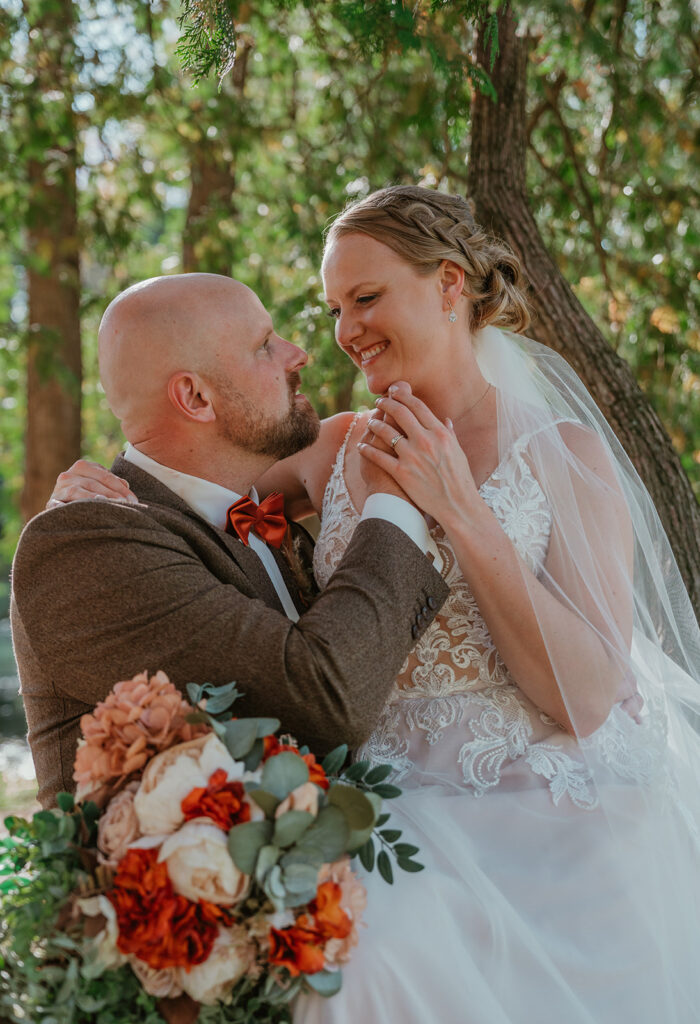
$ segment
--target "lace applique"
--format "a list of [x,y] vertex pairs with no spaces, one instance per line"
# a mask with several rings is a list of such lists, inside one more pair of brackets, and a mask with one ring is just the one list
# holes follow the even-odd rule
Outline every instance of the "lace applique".
[[349,438],[360,414],[353,417],[342,444],[338,451],[334,465],[324,493],[322,512],[323,523],[319,540],[314,549],[313,564],[315,578],[320,588],[324,588],[341,559],[351,539],[360,517],[353,505],[346,487],[343,472],[345,455]]
[[545,743],[532,744],[526,753],[525,758],[532,771],[548,780],[553,803],[557,806],[565,793],[577,807],[586,810],[594,809],[599,803],[592,784],[592,775],[583,763],[575,760],[557,745]]
[[628,714],[618,706],[614,707],[603,725],[590,736],[580,741],[581,748],[588,754],[592,753],[623,780],[650,783],[658,777],[667,746],[666,719],[663,707],[657,700],[651,707],[647,705],[648,714],[641,725],[633,721]]
[[401,710],[398,704],[389,703],[385,708],[375,729],[367,742],[356,751],[354,760],[367,760],[373,763],[390,763],[394,770],[390,777],[391,781],[397,782],[404,778],[414,767],[408,755],[409,744],[408,739],[400,735],[401,717]]
[[463,781],[473,788],[476,796],[482,796],[486,791],[499,783],[503,766],[508,759],[513,760],[525,754],[532,731],[532,726],[526,709],[518,699],[514,687],[502,688],[493,687],[472,696],[472,700],[484,709],[478,718],[471,718],[468,723],[474,738],[463,745],[458,755],[458,762],[462,767]]
[[405,711],[406,722],[410,730],[418,729],[425,732],[425,741],[432,746],[438,743],[447,728],[461,725],[464,714],[464,703],[457,697],[447,697],[407,701]]

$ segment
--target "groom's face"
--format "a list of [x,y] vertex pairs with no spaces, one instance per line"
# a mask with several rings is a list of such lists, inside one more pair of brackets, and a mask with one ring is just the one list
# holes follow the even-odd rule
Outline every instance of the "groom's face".
[[214,402],[220,435],[237,447],[256,454],[282,459],[312,444],[317,438],[320,427],[319,417],[304,394],[298,393],[301,382],[299,371],[309,359],[303,350],[280,337],[274,330],[271,318],[254,293],[250,292],[242,305],[227,344],[209,378],[215,392]]

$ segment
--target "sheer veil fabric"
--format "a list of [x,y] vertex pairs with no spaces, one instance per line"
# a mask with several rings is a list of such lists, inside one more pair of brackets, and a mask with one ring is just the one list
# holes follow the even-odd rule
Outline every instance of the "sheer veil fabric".
[[[377,730],[356,757],[391,762],[404,794],[388,808],[406,840],[420,846],[425,872],[398,878],[394,888],[369,875],[367,921],[338,997],[302,997],[295,1006],[295,1024],[347,1024],[383,1022],[463,1024],[692,1024],[700,1012],[700,638],[696,619],[656,511],[635,470],[574,371],[556,353],[521,336],[487,327],[473,338],[479,365],[498,393],[499,465],[479,490],[520,554],[522,571],[544,647],[571,727],[565,730],[528,700],[499,657],[444,535],[436,532],[452,596],[407,661]],[[339,559],[358,518],[344,486],[341,450],[327,490],[315,565],[322,586]]]

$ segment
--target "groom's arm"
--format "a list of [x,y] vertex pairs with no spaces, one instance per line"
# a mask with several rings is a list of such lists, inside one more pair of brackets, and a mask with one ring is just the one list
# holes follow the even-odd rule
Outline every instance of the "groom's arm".
[[246,696],[240,714],[276,714],[285,728],[322,750],[344,741],[354,747],[366,739],[377,720],[405,658],[446,597],[448,589],[428,557],[397,526],[377,518],[362,521],[325,591],[296,624],[246,591],[244,575],[239,586],[221,582],[195,553],[189,543],[142,509],[103,503],[76,503],[38,517],[29,524],[18,549],[13,573],[15,613],[35,673],[38,667],[55,691],[92,707],[117,681],[143,670],[164,669],[180,687],[190,681],[223,683],[235,679]]

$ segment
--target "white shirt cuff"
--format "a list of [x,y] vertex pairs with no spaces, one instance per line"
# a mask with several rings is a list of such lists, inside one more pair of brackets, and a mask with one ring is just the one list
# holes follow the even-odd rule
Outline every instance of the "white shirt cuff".
[[416,507],[398,496],[384,493],[373,493],[366,499],[360,519],[379,518],[392,523],[400,529],[431,559],[436,570],[442,574],[443,561],[436,544],[429,532],[424,516]]

